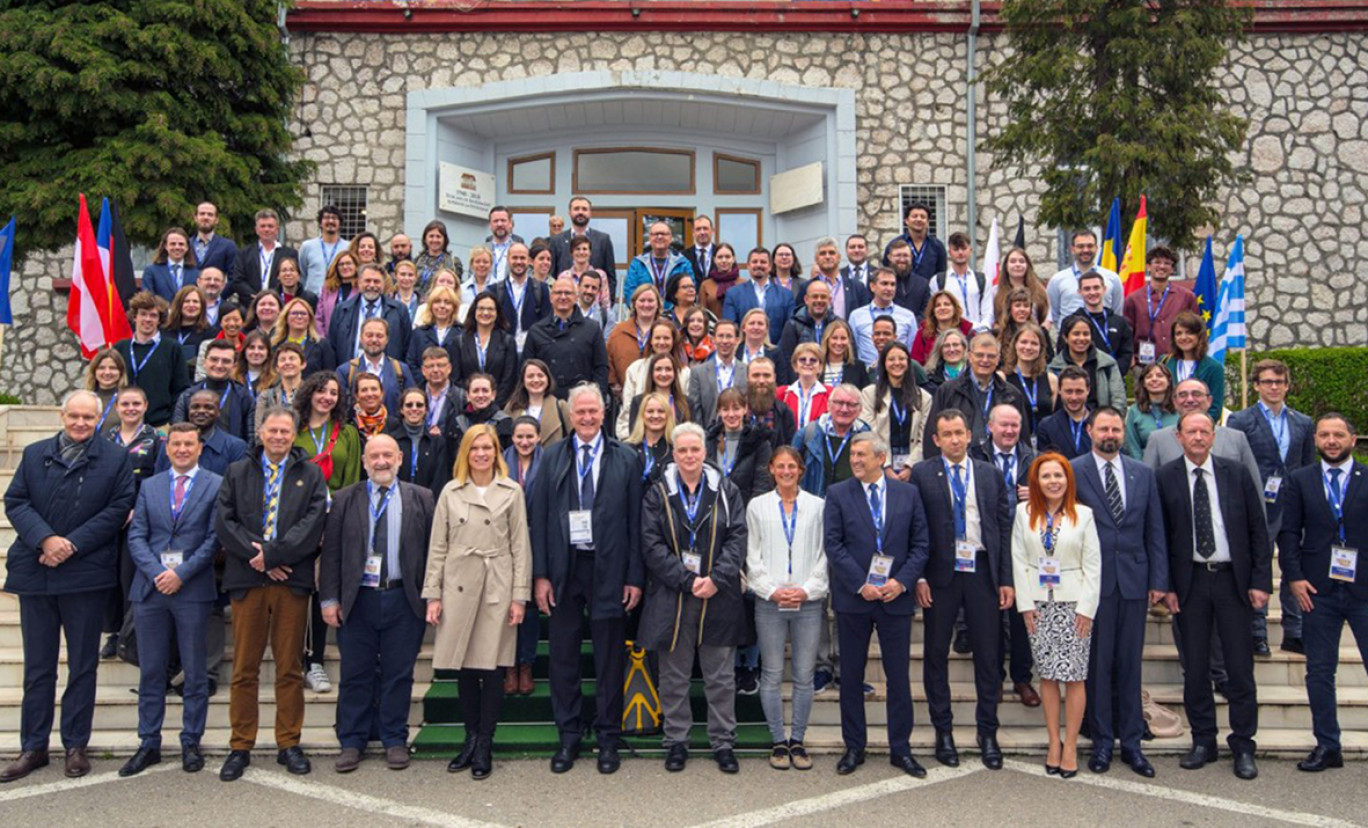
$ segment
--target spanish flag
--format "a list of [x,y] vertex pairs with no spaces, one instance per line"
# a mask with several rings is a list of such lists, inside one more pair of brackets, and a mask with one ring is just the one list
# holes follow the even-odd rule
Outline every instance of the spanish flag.
[[1140,207],[1130,235],[1120,267],[1117,271],[1123,286],[1124,294],[1128,295],[1145,285],[1146,232],[1147,226],[1146,197],[1141,195]]

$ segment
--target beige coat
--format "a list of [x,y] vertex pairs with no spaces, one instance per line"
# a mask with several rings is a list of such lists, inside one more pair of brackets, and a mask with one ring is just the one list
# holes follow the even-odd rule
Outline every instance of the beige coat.
[[[885,445],[889,445],[891,412],[889,402],[890,394],[885,394],[884,404],[877,416],[874,412],[877,384],[871,384],[861,391],[861,418],[870,425],[871,429]],[[923,460],[924,450],[922,443],[925,426],[932,409],[933,397],[923,389],[918,388],[919,402],[916,408],[911,414],[909,446],[911,454],[907,462],[910,466]],[[911,381],[910,371],[908,377],[903,381]],[[892,463],[891,454],[887,462]]]
[[443,609],[434,644],[433,666],[438,669],[491,669],[514,664],[517,629],[508,625],[508,611],[512,601],[530,602],[532,561],[523,491],[513,480],[503,476],[492,483],[482,497],[473,484],[448,483],[437,500],[422,598],[443,600]]

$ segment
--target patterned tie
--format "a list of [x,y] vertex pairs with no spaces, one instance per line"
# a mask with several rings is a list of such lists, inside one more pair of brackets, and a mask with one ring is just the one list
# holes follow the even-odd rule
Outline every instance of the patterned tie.
[[1014,483],[1014,456],[1010,454],[998,453],[998,459],[1007,492],[1009,503],[1015,503],[1017,499],[1016,494],[1016,487]]
[[882,536],[883,526],[882,508],[880,502],[878,486],[875,482],[868,485],[869,497],[869,504],[875,528],[876,534]]
[[177,264],[173,264],[171,267],[171,272],[174,284],[177,290],[184,286],[181,283],[181,265]]
[[[1114,470],[1113,462],[1106,462],[1105,467],[1105,491],[1110,512],[1116,524],[1120,525],[1124,512],[1124,506],[1121,491]],[[1206,487],[1202,487],[1204,492]]]
[[388,502],[386,498],[389,490],[388,486],[382,486],[378,490],[379,503],[383,504],[381,511],[376,518],[372,532],[372,554],[380,557],[381,563],[379,578],[382,585],[389,579],[388,566]]
[[378,310],[378,301],[374,302],[368,302],[367,305],[365,315],[366,319],[371,319],[376,317]]
[[592,510],[595,497],[595,488],[592,470],[593,457],[591,444],[586,444],[582,446],[583,458],[581,469],[591,469],[582,475],[580,493],[580,510]]
[[1215,552],[1216,546],[1209,493],[1204,481],[1203,468],[1195,468],[1194,472],[1195,480],[1193,492],[1194,527],[1197,555],[1204,560],[1210,559]]
[[183,474],[177,477],[174,494],[174,508],[178,515],[183,508],[187,482],[189,477]]
[[282,464],[267,462],[268,466],[263,524],[263,536],[266,541],[274,540],[276,536],[276,526],[280,495],[280,477]]

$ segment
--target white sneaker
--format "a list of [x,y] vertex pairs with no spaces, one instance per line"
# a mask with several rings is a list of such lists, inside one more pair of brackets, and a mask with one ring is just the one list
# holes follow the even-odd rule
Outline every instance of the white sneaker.
[[332,691],[332,686],[328,676],[324,668],[321,664],[311,664],[304,677],[306,688],[314,692],[321,693],[328,693]]

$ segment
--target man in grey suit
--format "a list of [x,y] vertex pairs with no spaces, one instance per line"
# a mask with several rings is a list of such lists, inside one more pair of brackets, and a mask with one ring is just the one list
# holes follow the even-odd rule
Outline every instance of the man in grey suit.
[[553,258],[552,274],[558,274],[572,267],[572,260],[569,243],[574,236],[585,235],[590,239],[591,247],[590,265],[608,274],[610,295],[616,298],[616,257],[611,237],[607,233],[588,227],[592,216],[592,203],[585,196],[576,196],[569,201],[571,228],[552,237],[550,241]]
[[1088,767],[1095,773],[1105,773],[1111,766],[1115,724],[1119,724],[1122,761],[1139,775],[1152,779],[1156,771],[1140,750],[1144,726],[1141,699],[1141,669],[1148,606],[1164,599],[1169,579],[1162,509],[1153,470],[1121,453],[1125,424],[1120,411],[1106,405],[1093,411],[1087,422],[1092,451],[1071,461],[1077,482],[1078,501],[1092,509],[1099,538],[1102,561],[1100,601],[1094,621],[1087,690],[1093,750]]
[[715,327],[713,339],[716,350],[714,355],[691,371],[687,395],[692,419],[707,430],[717,418],[716,404],[718,396],[725,388],[733,387],[745,394],[747,387],[747,367],[735,358],[739,340],[739,332],[736,324],[730,320],[720,320]]
[[218,595],[212,565],[219,544],[214,530],[217,494],[223,478],[199,465],[203,437],[197,426],[188,422],[171,425],[165,446],[171,469],[151,476],[140,489],[128,535],[128,549],[136,569],[130,592],[137,634],[140,677],[138,694],[139,750],[118,770],[121,777],[134,775],[159,762],[172,637],[174,632],[184,676],[183,694],[182,767],[187,772],[198,772],[205,765],[199,744],[205,730],[208,706],[208,679],[206,649],[210,611]]

